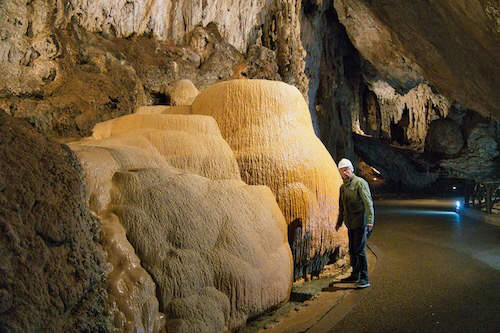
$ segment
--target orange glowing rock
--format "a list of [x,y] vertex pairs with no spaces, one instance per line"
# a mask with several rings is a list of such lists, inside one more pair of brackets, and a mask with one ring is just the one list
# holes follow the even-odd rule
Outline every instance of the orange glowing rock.
[[289,237],[294,255],[296,277],[302,276],[308,273],[318,273],[337,247],[346,245],[346,237],[345,230],[335,231],[338,212],[339,189],[342,181],[335,163],[326,149],[315,135],[307,104],[298,90],[294,87],[281,82],[261,80],[234,80],[216,84],[205,89],[197,96],[192,105],[193,114],[209,115],[214,117],[219,125],[223,136],[234,151],[240,168],[242,179],[249,184],[261,184],[269,186],[273,192],[289,226]]
[[[80,159],[88,186],[88,198],[91,209],[98,213],[104,226],[105,238],[104,246],[113,267],[109,281],[114,304],[115,318],[121,318],[120,327],[158,327],[164,312],[168,332],[222,332],[240,327],[248,319],[288,301],[293,275],[291,254],[287,239],[286,222],[270,189],[265,186],[250,186],[241,181],[239,170],[234,154],[222,137],[214,119],[208,116],[167,114],[133,114],[95,125],[93,137],[69,145]],[[155,281],[156,288],[151,288],[148,283],[139,282]],[[154,297],[158,297],[159,309],[154,307]],[[158,318],[151,325],[150,318]]]

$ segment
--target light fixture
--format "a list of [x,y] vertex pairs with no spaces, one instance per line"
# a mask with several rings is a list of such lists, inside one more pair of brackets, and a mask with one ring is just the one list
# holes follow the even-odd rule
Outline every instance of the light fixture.
[[455,190],[458,188],[455,186],[453,186],[452,189]]

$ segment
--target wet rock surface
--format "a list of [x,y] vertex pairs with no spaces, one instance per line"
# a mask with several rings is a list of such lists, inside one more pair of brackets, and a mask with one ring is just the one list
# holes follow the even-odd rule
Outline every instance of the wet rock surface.
[[434,153],[448,155],[453,155],[458,153],[464,145],[464,141],[461,129],[457,123],[450,119],[442,119],[433,121],[430,125],[428,133],[427,133],[425,150]]
[[85,203],[82,170],[76,157],[68,147],[54,142],[32,129],[25,121],[8,116],[5,112],[0,112],[0,257],[0,331],[15,332],[44,331],[60,332],[81,331],[104,332],[111,331],[110,318],[106,304],[105,273],[104,258],[99,243],[99,226],[96,218],[91,215]]

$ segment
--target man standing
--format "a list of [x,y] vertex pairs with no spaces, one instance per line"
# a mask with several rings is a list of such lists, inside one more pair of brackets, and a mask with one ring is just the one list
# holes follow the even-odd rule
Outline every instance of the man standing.
[[338,165],[339,171],[343,180],[340,190],[340,207],[339,218],[336,227],[337,231],[344,221],[348,230],[349,246],[349,250],[351,261],[351,265],[353,270],[350,276],[341,280],[343,282],[357,282],[356,288],[365,288],[371,286],[368,277],[368,268],[366,254],[366,246],[367,232],[370,233],[373,227],[374,219],[374,215],[373,204],[369,187],[367,182],[354,174],[354,168],[350,160],[343,158]]

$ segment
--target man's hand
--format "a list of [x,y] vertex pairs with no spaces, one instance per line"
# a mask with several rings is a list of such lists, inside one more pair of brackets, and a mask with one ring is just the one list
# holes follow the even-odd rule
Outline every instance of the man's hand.
[[367,229],[367,238],[369,238],[372,232],[373,228],[373,224],[368,224],[366,225]]

